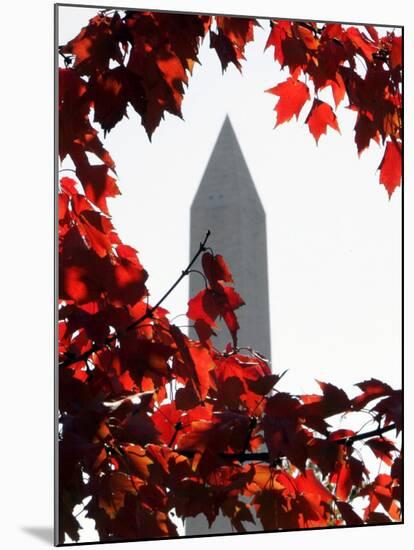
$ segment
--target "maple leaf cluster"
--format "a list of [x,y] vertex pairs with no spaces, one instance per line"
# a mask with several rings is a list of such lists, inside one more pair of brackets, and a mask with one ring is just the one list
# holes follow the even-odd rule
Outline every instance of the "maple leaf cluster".
[[[122,17],[116,10],[112,15],[101,11],[75,38],[59,49],[66,63],[59,71],[59,157],[73,161],[73,175],[60,177],[58,210],[59,236],[59,540],[79,541],[81,526],[73,510],[80,505],[93,521],[101,541],[168,537],[177,536],[177,522],[171,518],[172,509],[181,520],[204,513],[210,526],[220,512],[228,517],[237,533],[256,523],[266,530],[398,522],[401,514],[402,462],[396,443],[384,437],[384,432],[401,432],[401,392],[376,379],[358,383],[359,393],[354,399],[332,384],[319,382],[321,392],[316,395],[293,395],[276,389],[281,376],[271,372],[268,361],[257,352],[241,353],[237,346],[237,309],[244,306],[224,257],[206,248],[207,235],[187,268],[163,298],[151,306],[146,286],[147,274],[134,249],[122,242],[112,224],[106,200],[119,194],[114,163],[93,123],[107,133],[125,116],[128,104],[138,112],[150,137],[167,111],[181,117],[181,102],[203,38],[209,32],[211,47],[216,50],[224,70],[231,62],[240,70],[246,43],[253,40],[254,19],[126,11]],[[187,337],[169,318],[161,303],[200,257],[207,287],[189,300],[187,316],[194,324],[199,340]],[[299,88],[292,96],[296,111],[300,110],[304,88],[289,53],[296,50],[283,35],[283,63],[292,64],[292,76],[280,89],[280,123],[288,119],[284,86]],[[337,415],[359,414],[369,412],[377,428],[366,434],[332,427]],[[361,439],[387,471],[372,478],[357,449]],[[224,351],[213,346],[218,318],[224,319],[230,342]],[[321,117],[326,120],[325,105],[317,99],[309,126],[319,133]],[[315,51],[314,43],[302,33],[304,44]],[[364,507],[357,510],[352,502],[361,496]],[[283,29],[296,29],[297,23],[283,23]],[[360,51],[370,51],[361,38]]]
[[[299,116],[306,103],[312,101],[305,122],[317,143],[329,126],[339,132],[340,128],[334,110],[330,104],[318,98],[318,92],[330,87],[336,109],[346,97],[349,103],[348,108],[357,113],[354,129],[355,141],[359,156],[372,142],[382,143],[385,149],[379,168],[380,172],[379,179],[391,196],[401,181],[402,171],[402,38],[391,31],[381,38],[374,26],[367,26],[362,30],[354,26],[346,26],[336,23],[320,25],[316,23],[273,20],[266,47],[274,47],[274,58],[281,66],[289,69],[289,78],[267,91],[279,97],[275,110],[277,114],[276,126]],[[312,83],[312,91],[308,84]]]

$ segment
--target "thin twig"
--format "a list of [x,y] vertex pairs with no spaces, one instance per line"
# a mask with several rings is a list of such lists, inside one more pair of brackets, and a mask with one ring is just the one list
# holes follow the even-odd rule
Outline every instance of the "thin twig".
[[189,273],[196,273],[202,276],[204,280],[205,286],[206,289],[208,286],[208,282],[206,277],[201,271],[194,269],[190,270],[189,269]]
[[116,332],[111,336],[106,339],[103,345],[94,344],[94,345],[80,355],[73,357],[69,357],[65,360],[59,363],[59,367],[66,367],[80,361],[85,361],[93,354],[114,342],[116,340],[133,329],[143,321],[148,318],[152,318],[155,311],[171,293],[189,272],[191,267],[196,261],[201,253],[206,250],[205,245],[211,233],[208,229],[203,242],[200,243],[198,250],[186,268],[174,283],[158,301],[155,305],[147,309],[146,313],[134,321],[123,330]]
[[371,431],[367,432],[360,433],[353,436],[345,437],[334,441],[337,443],[342,444],[351,445],[354,441],[363,440],[374,436],[381,435],[389,431],[396,429],[396,424],[394,423],[387,426],[381,427]]
[[75,173],[76,175],[76,170],[68,168],[63,168],[58,170],[59,173],[68,171],[71,172]]

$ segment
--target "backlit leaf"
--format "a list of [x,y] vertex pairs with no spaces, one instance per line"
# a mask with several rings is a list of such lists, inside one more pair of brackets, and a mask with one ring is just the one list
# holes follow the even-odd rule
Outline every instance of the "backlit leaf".
[[315,98],[311,109],[306,119],[305,123],[308,124],[309,129],[315,139],[317,144],[322,134],[327,134],[327,127],[329,126],[339,132],[339,128],[336,116],[333,111],[330,105]]
[[275,87],[267,90],[270,93],[279,96],[279,100],[275,107],[277,114],[276,126],[290,120],[294,116],[298,117],[303,106],[310,97],[309,90],[306,84],[291,77],[279,84]]

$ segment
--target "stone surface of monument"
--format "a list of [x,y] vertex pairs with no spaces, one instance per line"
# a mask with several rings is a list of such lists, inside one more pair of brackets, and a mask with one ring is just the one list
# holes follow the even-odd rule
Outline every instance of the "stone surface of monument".
[[[190,257],[194,254],[208,229],[212,232],[208,244],[216,254],[222,254],[229,266],[233,276],[235,289],[245,301],[245,305],[236,311],[240,326],[238,337],[238,347],[250,347],[270,359],[270,333],[266,225],[266,215],[228,115],[222,127],[191,207],[190,233]],[[210,528],[204,515],[186,520],[186,535],[218,534],[232,532],[232,527],[228,518],[220,515]],[[218,322],[220,329],[212,341],[215,347],[222,350],[231,340],[230,334],[223,322]],[[190,273],[190,298],[204,288],[204,280],[198,273]],[[248,531],[263,530],[259,527],[247,522],[245,526]],[[190,337],[196,337],[195,333],[190,330]]]

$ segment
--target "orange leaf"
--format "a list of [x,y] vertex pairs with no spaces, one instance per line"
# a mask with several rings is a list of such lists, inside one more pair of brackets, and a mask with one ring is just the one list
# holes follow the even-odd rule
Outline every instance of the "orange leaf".
[[150,468],[154,463],[147,455],[145,449],[139,445],[129,445],[125,447],[124,446],[123,450],[128,460],[128,463],[134,474],[141,480],[148,480],[150,477]]
[[142,480],[132,476],[124,474],[123,472],[115,472],[102,477],[101,486],[99,496],[99,507],[105,510],[106,514],[112,519],[116,517],[120,509],[123,508],[125,501],[125,496],[128,494],[137,495],[137,489],[143,484]]
[[[296,31],[300,38],[307,48],[311,50],[317,50],[320,42],[313,31],[307,27],[304,26],[304,24],[298,23],[296,26]],[[307,24],[310,25],[312,24]]]
[[198,386],[201,398],[201,399],[205,399],[211,384],[210,373],[211,370],[215,369],[215,365],[209,352],[208,349],[202,346],[190,345],[189,350],[193,362],[198,380]]

